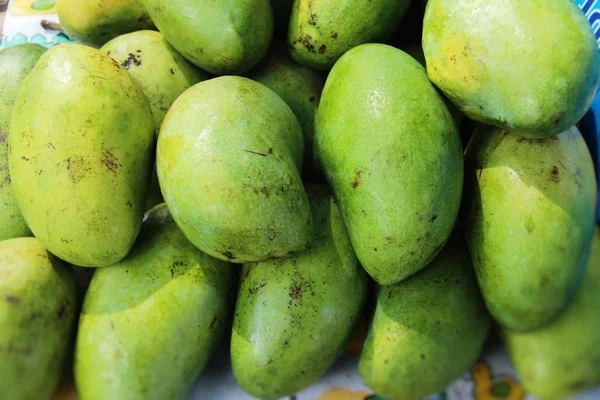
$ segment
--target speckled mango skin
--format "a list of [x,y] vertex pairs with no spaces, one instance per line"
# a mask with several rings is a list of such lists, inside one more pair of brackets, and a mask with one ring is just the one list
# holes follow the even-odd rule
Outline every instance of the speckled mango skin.
[[245,391],[258,398],[272,400],[290,396],[307,387],[323,375],[342,352],[360,319],[368,287],[368,278],[355,256],[339,211],[326,186],[308,186],[307,191],[312,209],[314,224],[312,245],[306,251],[285,259],[245,265],[238,295],[231,342],[231,361],[234,374],[238,382]]
[[312,68],[324,70],[329,70],[340,57],[347,51],[364,43],[386,41],[398,27],[401,19],[410,4],[410,0],[372,0],[367,2],[360,0],[294,0],[289,27],[288,40],[291,56],[295,61]]
[[64,363],[71,346],[77,309],[77,297],[73,271],[46,250],[41,242],[34,238],[17,238],[0,241],[0,398],[13,400],[50,399],[61,377]]
[[227,0],[223,1],[203,0],[144,0],[149,12],[157,26],[171,44],[186,58],[203,69],[215,75],[237,75],[245,73],[257,64],[268,51],[273,34],[273,12],[269,0]]
[[394,285],[378,287],[375,311],[359,363],[359,372],[365,383],[378,394],[390,400],[420,399],[427,395],[441,391],[468,370],[479,356],[489,331],[491,319],[482,300],[464,239],[458,234],[453,234],[446,246],[429,266],[406,280]]
[[152,29],[154,25],[145,7],[143,0],[57,0],[57,11],[61,25],[67,34],[72,38],[82,43],[94,46],[100,46],[119,35],[139,30]]
[[142,91],[128,73],[111,58],[92,48],[74,44],[54,46],[44,54],[24,83],[15,104],[10,129],[10,146],[9,163],[14,193],[24,217],[33,233],[51,252],[69,263],[86,267],[100,267],[112,264],[125,257],[133,245],[141,224],[154,155],[155,134],[150,107]]
[[600,230],[596,227],[590,256],[582,285],[571,303],[556,319],[535,332],[521,333],[505,332],[504,339],[525,390],[543,400],[565,400],[577,393],[591,388],[600,383],[600,349],[598,345],[600,341],[600,276]]
[[112,266],[97,270],[88,288],[80,318],[74,370],[78,390],[82,400],[95,400],[116,399],[141,400],[184,399],[224,334],[232,311],[235,270],[233,266],[202,253],[186,239],[163,203],[147,213],[136,245],[127,258]]
[[216,258],[237,263],[252,262],[281,257],[306,248],[311,236],[311,215],[307,197],[300,178],[300,170],[303,159],[303,140],[301,127],[293,113],[280,97],[263,85],[247,78],[226,76],[199,83],[180,96],[170,109],[163,123],[159,137],[157,156],[157,171],[163,195],[171,213],[188,239],[204,252]]
[[600,70],[600,58],[593,33],[585,17],[575,2],[562,0],[536,1],[508,0],[493,1],[481,0],[432,0],[428,2],[424,20],[423,45],[430,79],[471,119],[508,130],[528,138],[537,138],[553,136],[566,130],[576,123],[587,111],[596,92]]
[[0,51],[0,240],[21,237],[30,236],[31,232],[22,216],[16,200],[13,193],[9,171],[8,156],[8,143],[9,125],[14,103],[24,80],[33,68],[41,55],[45,52],[45,48],[36,44],[24,44],[11,47]]
[[540,328],[555,317],[567,306],[581,282],[588,256],[593,233],[596,198],[595,172],[589,151],[581,135],[575,127],[557,136],[544,139],[525,139],[516,134],[510,134],[498,128],[479,126],[466,151],[465,193],[461,215],[461,226],[465,234],[485,301],[492,315],[505,328],[515,331],[528,331]]
[[300,123],[304,136],[305,161],[303,171],[309,175],[316,173],[318,168],[313,155],[315,120],[321,96],[325,81],[320,73],[297,63],[290,59],[284,43],[275,43],[263,63],[250,74],[250,78],[268,87],[280,96],[288,105],[294,113]]
[[386,285],[401,281],[427,265],[441,249],[452,231],[459,209],[463,181],[463,161],[461,145],[454,122],[442,98],[428,79],[424,68],[406,53],[387,45],[367,44],[352,49],[338,61],[328,76],[319,107],[316,126],[316,146],[323,168],[338,201],[357,256],[364,268],[379,284]]
[[122,35],[106,43],[100,50],[113,58],[126,69],[136,81],[148,99],[151,107],[157,133],[164,117],[172,104],[180,94],[198,82],[209,79],[209,75],[189,62],[171,46],[160,32],[145,30]]

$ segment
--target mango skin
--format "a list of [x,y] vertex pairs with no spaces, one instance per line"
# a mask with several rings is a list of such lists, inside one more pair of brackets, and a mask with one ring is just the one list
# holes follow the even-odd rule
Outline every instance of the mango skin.
[[143,0],[57,0],[56,7],[60,22],[64,30],[71,38],[88,45],[95,46],[100,46],[119,35],[135,31],[154,28],[154,25],[144,5]]
[[466,1],[444,0],[430,0],[427,6],[424,20],[423,45],[430,79],[471,119],[508,130],[527,138],[539,138],[557,135],[573,126],[587,111],[597,91],[600,68],[600,58],[593,33],[585,17],[574,1],[552,0],[541,3],[533,1],[511,0],[492,1],[482,0]]
[[303,158],[303,141],[301,128],[294,114],[281,98],[268,88],[247,78],[226,76],[199,83],[180,96],[170,109],[164,121],[159,137],[157,153],[157,173],[164,198],[174,218],[188,239],[204,252],[216,258],[237,263],[251,262],[280,257],[305,249],[310,240],[312,221],[307,197],[299,176]]
[[8,158],[8,139],[10,119],[15,101],[23,82],[35,65],[42,54],[47,50],[38,44],[24,44],[11,47],[0,51],[0,184],[0,240],[21,237],[30,236],[31,232],[22,216],[16,200],[13,193],[9,171]]
[[189,62],[171,46],[160,32],[145,30],[122,35],[106,43],[100,50],[113,58],[127,70],[138,84],[148,99],[152,110],[156,131],[158,132],[163,119],[173,102],[188,88],[201,81],[209,79],[209,75]]
[[298,64],[291,60],[283,43],[275,43],[263,63],[250,74],[250,78],[268,87],[281,97],[288,105],[294,113],[300,123],[304,136],[305,157],[303,170],[306,175],[311,175],[318,172],[318,165],[313,154],[315,123],[316,116],[320,101],[321,95],[325,82],[320,73],[311,69]]
[[162,204],[147,212],[137,244],[128,257],[113,266],[97,270],[88,289],[80,318],[75,361],[75,374],[78,391],[83,400],[124,399],[185,399],[192,385],[200,374],[213,351],[224,334],[230,317],[235,274],[233,266],[210,257],[196,249],[185,237],[170,216],[166,206]]
[[539,330],[526,333],[505,332],[504,339],[516,369],[526,390],[541,399],[566,399],[575,394],[591,388],[600,383],[600,350],[598,346],[600,338],[600,315],[598,311],[600,306],[600,230],[596,227],[590,256],[582,284],[572,302],[557,318]]
[[424,68],[406,53],[387,45],[367,44],[348,51],[336,64],[328,76],[319,107],[316,126],[316,145],[321,163],[338,202],[357,256],[368,273],[382,286],[399,282],[427,265],[441,249],[452,231],[458,212],[461,198],[463,174],[463,161],[461,145],[454,122],[442,98],[428,79]]
[[34,238],[16,238],[0,242],[0,322],[0,398],[14,400],[49,399],[59,382],[63,368],[74,334],[74,324],[78,305],[73,271],[46,250],[41,242]]
[[[424,55],[423,50],[420,44],[414,44],[404,47],[406,48],[401,49],[414,58],[424,67],[426,68],[426,60]],[[458,131],[461,132],[462,123],[464,118],[464,116],[460,110],[458,110],[450,100],[443,96],[444,101],[454,120]],[[462,134],[461,137],[462,140]]]
[[418,399],[430,394],[441,391],[468,370],[478,359],[489,331],[491,320],[481,297],[466,245],[460,234],[453,234],[446,246],[429,266],[406,280],[395,285],[378,287],[376,307],[359,364],[359,372],[366,385],[385,398],[392,400]]
[[125,257],[135,241],[141,224],[154,155],[155,134],[150,107],[142,91],[124,68],[99,51],[82,45],[64,44],[52,48],[45,53],[24,83],[15,104],[10,130],[10,146],[9,163],[14,193],[24,217],[33,233],[53,254],[70,263],[86,267],[100,267],[112,264]]
[[401,19],[408,8],[411,0],[374,0],[367,2],[359,0],[294,0],[289,26],[288,41],[291,57],[296,61],[306,66],[316,69],[329,70],[340,57],[347,51],[359,45],[369,42],[385,42],[398,27]]
[[267,52],[273,35],[273,13],[269,0],[231,0],[220,2],[209,0],[145,0],[146,7],[159,29],[170,43],[186,58],[203,69],[215,75],[239,75],[245,73],[257,64]]
[[368,288],[368,278],[355,256],[339,211],[326,186],[308,186],[307,190],[315,223],[313,231],[313,239],[310,248],[289,258],[244,265],[236,308],[231,343],[231,359],[234,375],[243,389],[255,397],[273,400],[289,396],[305,388],[324,375],[344,349],[360,319]]
[[575,127],[552,138],[531,140],[495,128],[479,126],[466,151],[466,179],[461,222],[471,254],[483,296],[492,315],[504,328],[515,331],[528,331],[538,329],[548,323],[567,306],[580,284],[585,269],[593,234],[596,199],[596,185],[594,168],[589,151],[581,135]]

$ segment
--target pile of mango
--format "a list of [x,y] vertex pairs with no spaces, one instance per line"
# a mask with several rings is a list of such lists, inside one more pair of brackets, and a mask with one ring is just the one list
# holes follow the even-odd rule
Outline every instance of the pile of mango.
[[324,375],[343,351],[362,318],[369,322],[358,370],[366,385],[387,399],[412,400],[443,389],[470,368],[479,357],[492,327],[496,325],[527,390],[543,399],[562,399],[600,383],[600,233],[594,228],[597,190],[593,161],[577,126],[598,89],[600,56],[585,16],[571,0],[368,0],[58,0],[61,27],[81,44],[63,44],[47,49],[30,44],[8,48],[0,54],[0,400],[49,399],[71,361],[80,400],[184,399],[220,343],[230,343],[232,370],[241,388],[259,399],[276,399],[299,392]]

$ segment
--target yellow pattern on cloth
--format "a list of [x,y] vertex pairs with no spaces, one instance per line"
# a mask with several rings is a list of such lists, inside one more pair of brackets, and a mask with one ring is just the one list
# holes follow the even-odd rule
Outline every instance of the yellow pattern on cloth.
[[497,400],[501,399],[506,400],[523,400],[525,397],[525,392],[517,381],[510,377],[502,377],[494,378],[491,373],[490,367],[485,362],[479,362],[472,367],[472,375],[475,382],[475,392],[474,394],[475,400]]
[[11,5],[9,11],[11,15],[22,15],[43,14],[47,14],[56,13],[55,0],[14,0]]

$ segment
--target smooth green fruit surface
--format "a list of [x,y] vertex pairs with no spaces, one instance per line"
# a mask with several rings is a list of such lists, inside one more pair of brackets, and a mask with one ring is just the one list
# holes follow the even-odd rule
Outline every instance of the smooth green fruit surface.
[[208,256],[194,247],[180,231],[163,203],[147,213],[139,238],[130,255],[115,265],[97,270],[88,289],[80,319],[76,350],[75,373],[79,395],[85,400],[125,399],[138,400],[184,399],[224,334],[230,317],[235,272],[233,266]]
[[32,235],[21,213],[13,193],[9,171],[8,156],[8,139],[10,120],[15,100],[23,82],[46,49],[38,44],[24,44],[11,47],[0,51],[0,240]]
[[288,41],[292,58],[298,62],[311,68],[329,70],[346,51],[364,43],[386,41],[397,28],[410,3],[410,0],[372,0],[367,2],[359,0],[294,0],[289,28]]
[[460,140],[453,120],[441,96],[429,81],[424,68],[406,53],[387,45],[367,44],[352,49],[339,60],[330,73],[321,98],[316,125],[316,146],[320,161],[338,201],[357,256],[364,268],[378,283],[385,285],[399,282],[427,265],[442,247],[452,231],[459,210],[463,179],[463,160]]
[[290,59],[284,43],[275,43],[265,60],[249,77],[266,86],[279,95],[288,105],[294,113],[303,128],[305,156],[303,171],[309,175],[317,172],[317,165],[313,155],[315,120],[324,84],[324,80],[319,72],[298,64]]
[[161,189],[166,202],[175,220],[192,243],[211,256],[236,263],[252,262],[281,257],[306,248],[311,236],[311,216],[307,197],[300,178],[300,170],[303,159],[303,141],[301,127],[293,113],[281,98],[265,86],[246,78],[227,76],[199,83],[187,91],[173,104],[164,121],[159,137],[157,156],[157,170]]
[[166,39],[186,58],[203,69],[215,75],[239,75],[249,70],[261,60],[268,50],[273,34],[273,12],[269,0],[233,0],[223,1],[201,0],[144,0],[149,12],[160,31],[164,34]]
[[541,399],[567,399],[572,395],[590,388],[600,383],[600,325],[600,230],[596,227],[591,253],[582,285],[575,297],[566,310],[550,323],[537,331],[526,333],[517,333],[505,332],[505,341],[524,388],[529,392]]
[[244,265],[236,308],[231,345],[233,373],[241,387],[252,395],[262,399],[278,399],[301,391],[322,376],[342,352],[345,344],[359,320],[366,297],[368,282],[367,276],[355,257],[340,213],[326,186],[308,186],[307,190],[311,205],[314,223],[312,244],[306,251],[284,259]]
[[469,118],[514,132],[523,137],[538,138],[557,135],[578,122],[588,109],[595,95],[598,86],[600,70],[600,57],[594,36],[587,20],[575,2],[563,0],[534,1],[508,0],[489,1],[485,0],[460,1],[452,0],[432,0],[428,2],[424,20],[423,45],[429,77]]
[[586,265],[594,227],[596,200],[596,185],[594,168],[589,151],[581,135],[575,127],[552,138],[531,140],[494,128],[480,126],[466,150],[466,180],[461,225],[465,233],[483,296],[492,315],[506,329],[518,331],[527,331],[541,328],[566,307],[579,286]]
[[54,255],[75,265],[99,267],[113,264],[127,255],[135,240],[141,224],[154,155],[155,134],[150,107],[142,91],[124,68],[98,50],[75,44],[64,44],[52,48],[45,53],[24,83],[15,104],[10,130],[10,146],[9,163],[15,197],[30,229]]
[[466,245],[460,235],[454,234],[434,261],[423,270],[404,281],[395,285],[378,287],[375,312],[359,363],[359,372],[366,384],[380,395],[391,400],[419,399],[427,395],[443,390],[472,366],[479,356],[488,333],[491,320],[481,297]]
[[172,103],[187,89],[200,81],[208,79],[209,75],[189,62],[171,46],[160,32],[145,30],[122,35],[105,44],[100,50],[113,58],[127,70],[139,85],[148,99],[151,107],[157,132],[158,132],[163,119]]
[[144,5],[143,0],[57,0],[56,4],[58,16],[62,27],[70,37],[82,43],[94,46],[100,46],[119,35],[140,30],[153,28],[154,25]]
[[72,270],[47,251],[39,240],[32,238],[16,238],[0,242],[0,398],[9,400],[50,399],[61,377],[66,356],[71,346],[77,309],[76,287]]

